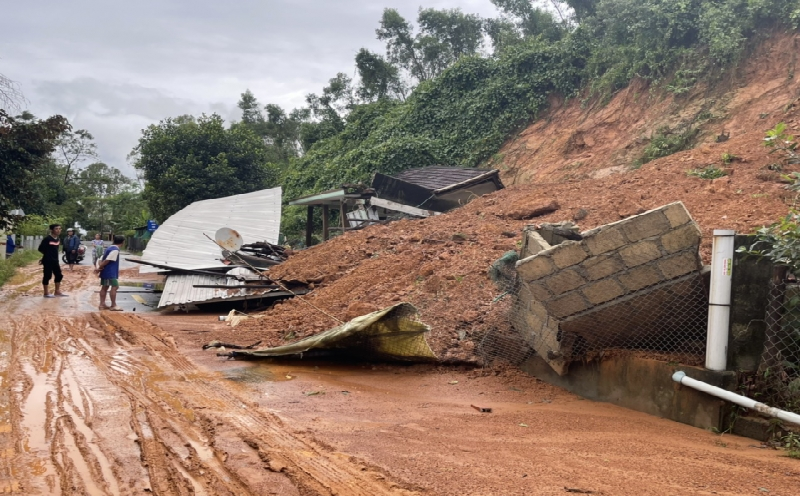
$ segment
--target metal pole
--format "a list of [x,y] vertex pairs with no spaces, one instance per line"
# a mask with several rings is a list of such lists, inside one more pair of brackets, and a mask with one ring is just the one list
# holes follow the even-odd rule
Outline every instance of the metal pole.
[[706,368],[710,370],[719,371],[727,370],[727,353],[729,333],[734,236],[736,231],[730,230],[714,230],[713,234],[712,259],[708,317],[706,357]]

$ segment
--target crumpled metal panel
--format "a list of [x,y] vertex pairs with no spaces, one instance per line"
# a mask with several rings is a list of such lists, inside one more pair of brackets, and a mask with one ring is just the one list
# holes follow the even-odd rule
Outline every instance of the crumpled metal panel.
[[[206,238],[204,233],[213,238],[217,228],[226,227],[237,231],[247,244],[262,241],[277,244],[279,236],[281,215],[281,187],[239,195],[195,202],[168,218],[154,233],[142,255],[142,261],[184,269],[204,269],[224,266],[220,260],[221,256],[220,248],[212,241]],[[142,266],[139,273],[159,272],[163,270],[154,267]]]
[[233,288],[229,289],[219,288],[196,288],[195,285],[221,285],[236,286],[244,284],[235,278],[229,278],[222,276],[217,276],[197,274],[168,275],[167,277],[158,307],[161,308],[174,305],[205,303],[230,299],[241,299],[252,296],[262,295],[268,293],[270,289],[262,288],[249,289],[245,288]]

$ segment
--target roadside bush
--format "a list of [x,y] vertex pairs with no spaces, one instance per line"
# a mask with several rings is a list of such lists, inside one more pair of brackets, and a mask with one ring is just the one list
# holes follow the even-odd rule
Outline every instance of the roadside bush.
[[4,260],[0,260],[0,286],[4,285],[15,273],[17,268],[25,266],[36,260],[41,259],[41,254],[37,251],[27,250],[23,250],[14,253],[12,256]]

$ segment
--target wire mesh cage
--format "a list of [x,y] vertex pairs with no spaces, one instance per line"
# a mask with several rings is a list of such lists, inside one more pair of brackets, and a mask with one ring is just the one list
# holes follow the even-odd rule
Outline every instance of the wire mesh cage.
[[477,351],[487,363],[500,360],[516,364],[537,353],[559,373],[565,373],[572,362],[606,358],[626,353],[686,365],[701,365],[705,356],[708,297],[707,283],[699,270],[673,279],[612,295],[604,302],[571,314],[554,316],[551,307],[546,309],[537,296],[537,290],[521,280],[515,271],[514,258],[508,254],[491,266],[490,274],[501,292],[493,304],[500,307],[507,320],[506,325],[498,325],[485,335]]

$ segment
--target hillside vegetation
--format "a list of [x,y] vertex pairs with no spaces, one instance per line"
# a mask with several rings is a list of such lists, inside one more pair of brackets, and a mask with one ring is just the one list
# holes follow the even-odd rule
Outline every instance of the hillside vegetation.
[[689,91],[700,79],[718,76],[739,62],[749,42],[757,42],[759,35],[777,28],[794,29],[800,19],[800,2],[792,0],[721,1],[627,0],[601,0],[593,2],[569,2],[577,9],[573,22],[557,24],[555,34],[533,33],[496,48],[492,57],[463,57],[436,78],[420,83],[406,101],[380,101],[354,107],[342,132],[319,142],[288,167],[282,183],[289,198],[350,182],[366,181],[373,172],[394,173],[407,168],[439,164],[479,166],[494,158],[505,141],[548,108],[549,98],[592,97],[605,103],[612,94],[636,78],[656,83],[678,96]]

